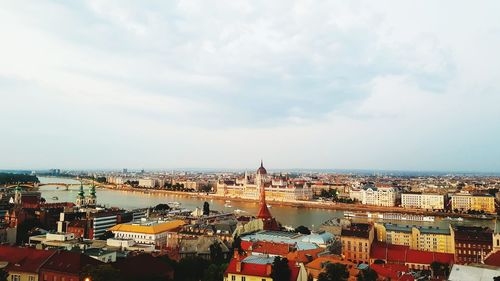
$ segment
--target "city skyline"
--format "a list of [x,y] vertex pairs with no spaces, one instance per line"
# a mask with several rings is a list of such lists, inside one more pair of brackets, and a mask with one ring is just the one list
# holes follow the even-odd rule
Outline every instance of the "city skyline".
[[498,2],[486,1],[481,4],[458,1],[406,3],[379,1],[327,2],[317,6],[305,1],[289,2],[153,2],[148,5],[122,1],[65,3],[40,1],[27,3],[17,2],[4,3],[0,16],[0,31],[3,37],[0,52],[0,95],[3,107],[0,113],[0,130],[8,133],[0,137],[1,156],[0,169],[157,169],[251,169],[262,158],[270,170],[319,169],[398,171],[500,172],[500,109],[500,53],[500,23],[497,18]]

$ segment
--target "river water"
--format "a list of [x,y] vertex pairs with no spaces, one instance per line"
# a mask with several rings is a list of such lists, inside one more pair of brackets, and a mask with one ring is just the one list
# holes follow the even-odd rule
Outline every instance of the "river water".
[[[118,207],[126,209],[133,209],[154,206],[161,203],[176,202],[181,203],[182,208],[193,209],[197,207],[202,208],[204,202],[208,201],[212,210],[231,212],[237,209],[244,211],[239,214],[246,215],[255,215],[258,210],[258,202],[239,202],[233,201],[228,204],[232,207],[225,207],[225,200],[213,200],[169,194],[160,194],[146,193],[135,191],[122,191],[99,188],[97,190],[97,198],[98,204],[108,207]],[[339,210],[331,210],[307,208],[301,208],[286,206],[279,206],[273,205],[270,209],[271,213],[278,221],[284,225],[295,226],[303,225],[312,228],[316,228],[324,222],[335,217],[339,218],[343,216],[343,211]],[[49,185],[45,185],[38,188],[47,202],[74,202],[79,189],[79,186],[73,186],[66,190],[66,188]],[[40,183],[58,183],[79,184],[79,181],[72,179],[48,177],[39,177]],[[467,219],[462,222],[452,222],[456,224],[494,227],[493,221],[483,220],[469,220]],[[437,218],[435,222],[411,222],[411,224],[420,225],[430,225],[440,227],[448,227],[449,221]],[[393,221],[394,223],[405,224],[409,224],[410,222]],[[89,186],[84,186],[87,195]],[[58,199],[53,199],[53,197],[58,197]]]

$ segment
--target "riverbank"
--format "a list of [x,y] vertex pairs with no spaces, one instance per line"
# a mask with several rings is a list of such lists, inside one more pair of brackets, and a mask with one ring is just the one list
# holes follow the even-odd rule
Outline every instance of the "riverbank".
[[[453,213],[429,211],[418,209],[410,209],[399,207],[388,207],[354,204],[331,202],[305,201],[278,201],[268,200],[267,203],[272,206],[283,206],[299,208],[324,209],[329,210],[367,212],[386,213],[402,213],[420,215],[442,217],[450,217],[455,218],[459,217],[472,219],[493,220],[496,216],[490,216],[486,218],[481,218],[476,215]],[[100,185],[99,187],[108,189],[121,191],[140,192],[148,194],[166,194],[192,198],[227,201],[228,200],[238,202],[256,203],[258,200],[234,197],[226,197],[211,193],[187,192],[180,191],[162,190],[142,188],[134,188],[130,186]]]

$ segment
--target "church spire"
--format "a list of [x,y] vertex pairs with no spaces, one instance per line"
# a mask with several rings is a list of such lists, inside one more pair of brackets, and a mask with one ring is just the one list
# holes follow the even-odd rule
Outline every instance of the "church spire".
[[78,194],[78,196],[82,196],[83,198],[84,194],[83,183],[81,182],[80,188]]

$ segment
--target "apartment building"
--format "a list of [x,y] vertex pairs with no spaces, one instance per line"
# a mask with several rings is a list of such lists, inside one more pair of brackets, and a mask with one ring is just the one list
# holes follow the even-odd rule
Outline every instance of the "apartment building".
[[402,225],[387,223],[375,223],[375,227],[376,237],[378,241],[396,245],[408,246],[410,249],[415,250],[427,251],[445,253],[454,253],[455,249],[454,244],[454,239],[450,229],[446,228],[418,226]]
[[344,227],[341,231],[341,236],[342,254],[345,259],[352,262],[357,263],[363,262],[364,263],[368,263],[370,258],[370,251],[371,247],[374,237],[374,230],[373,225],[364,223],[352,223],[348,226]]
[[378,187],[371,185],[366,185],[358,189],[351,189],[350,194],[351,199],[359,201],[363,204],[370,205],[391,207],[396,205],[399,194],[397,189],[393,187]]
[[440,194],[420,193],[414,192],[409,193],[401,193],[401,206],[405,208],[415,208],[429,210],[445,210],[445,196]]
[[469,193],[461,192],[463,193],[458,193],[451,196],[451,206],[452,210],[456,210],[464,212],[469,211],[483,211],[486,213],[495,214],[495,196],[483,194],[479,195],[474,195]]
[[464,226],[455,225],[457,226],[450,227],[454,237],[455,247],[455,261],[460,264],[477,263],[483,263],[486,257],[493,249],[492,245],[493,243],[493,230],[486,227]]

